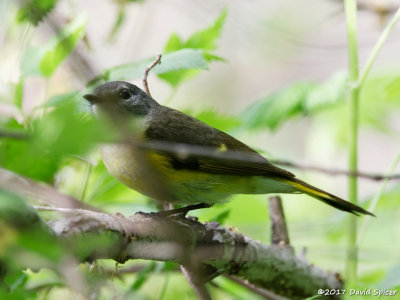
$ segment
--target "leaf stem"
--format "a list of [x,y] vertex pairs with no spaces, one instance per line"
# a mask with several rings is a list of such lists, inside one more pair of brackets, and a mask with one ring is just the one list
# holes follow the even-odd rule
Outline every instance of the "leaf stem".
[[[348,45],[349,65],[349,121],[350,125],[349,132],[349,172],[355,174],[358,172],[358,136],[360,91],[366,80],[379,52],[396,24],[400,19],[400,7],[387,25],[376,43],[360,75],[359,72],[358,51],[357,38],[357,0],[344,0],[347,24]],[[357,280],[357,260],[358,246],[360,239],[357,239],[357,222],[355,216],[350,216],[348,226],[348,248],[346,264],[346,276],[348,284]],[[358,180],[356,176],[349,176],[348,183],[348,197],[350,202],[357,204],[358,196]],[[377,203],[386,186],[387,179],[382,185],[380,190],[371,205],[373,208]],[[392,165],[393,169],[397,165],[400,159],[400,153],[396,157]],[[368,224],[366,220],[363,225],[364,230]],[[392,172],[390,167],[389,172]]]
[[374,63],[379,52],[387,40],[389,35],[393,29],[397,22],[399,22],[400,18],[400,7],[399,7],[396,12],[383,31],[370,54],[368,59],[359,77],[357,84],[358,87],[361,88],[365,82],[372,67],[373,63]]
[[91,174],[92,166],[90,162],[86,161],[85,171],[84,172],[83,177],[80,194],[80,200],[83,202],[85,202],[85,198],[90,175]]
[[[368,209],[368,211],[372,212],[373,213],[376,207],[378,202],[383,194],[389,181],[388,177],[381,184],[379,189],[378,191],[373,198]],[[371,218],[365,218],[361,226],[359,231],[359,235],[357,241],[357,245],[360,245],[361,242],[364,236],[365,236],[366,230],[371,220]],[[387,171],[386,175],[389,176],[393,173],[400,162],[400,149],[399,149],[393,161],[389,167]]]
[[[350,172],[357,172],[358,168],[358,126],[359,104],[359,88],[357,82],[359,73],[358,60],[357,29],[357,5],[356,0],[345,0],[345,8],[347,23],[348,46],[349,64],[349,121],[350,125],[349,134],[349,159],[348,164]],[[356,243],[357,237],[357,222],[355,216],[349,216],[348,231],[348,248],[346,264],[346,278],[349,284],[355,281],[357,277],[357,247]],[[350,202],[357,204],[358,196],[358,180],[356,176],[349,176],[348,183],[348,197]]]

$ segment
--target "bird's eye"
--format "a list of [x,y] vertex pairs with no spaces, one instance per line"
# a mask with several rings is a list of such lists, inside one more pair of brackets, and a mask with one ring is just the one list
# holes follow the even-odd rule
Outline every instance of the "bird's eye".
[[122,89],[120,93],[120,97],[125,100],[129,100],[127,99],[131,98],[131,94],[129,90],[127,89]]

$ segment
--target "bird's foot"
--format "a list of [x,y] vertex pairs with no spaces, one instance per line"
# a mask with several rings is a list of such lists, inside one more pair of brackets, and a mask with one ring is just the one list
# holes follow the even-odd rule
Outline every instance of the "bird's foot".
[[173,216],[186,217],[186,216],[189,211],[203,208],[207,208],[212,206],[212,204],[202,203],[198,203],[200,204],[191,205],[180,208],[179,208],[152,213],[152,215],[163,217]]

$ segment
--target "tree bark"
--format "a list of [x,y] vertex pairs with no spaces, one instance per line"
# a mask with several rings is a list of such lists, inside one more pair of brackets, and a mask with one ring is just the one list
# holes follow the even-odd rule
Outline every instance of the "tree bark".
[[291,299],[303,299],[317,294],[319,289],[341,289],[343,284],[338,274],[324,271],[295,256],[290,248],[274,245],[270,246],[264,245],[232,230],[227,229],[215,222],[203,224],[193,220],[179,217],[162,217],[152,214],[138,213],[129,217],[125,217],[120,214],[112,215],[82,210],[63,209],[64,218],[50,223],[51,228],[59,236],[69,240],[69,244],[79,244],[79,240],[89,240],[101,235],[105,239],[101,249],[96,245],[86,244],[85,251],[74,253],[80,260],[85,261],[101,258],[110,258],[120,262],[124,262],[130,259],[144,259],[164,261],[173,261],[183,265],[190,265],[202,273],[201,277],[205,283],[221,273],[238,276],[259,287],[264,288]]

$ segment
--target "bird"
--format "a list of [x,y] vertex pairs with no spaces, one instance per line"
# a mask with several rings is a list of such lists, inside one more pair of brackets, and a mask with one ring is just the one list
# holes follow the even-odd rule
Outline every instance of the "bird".
[[[120,142],[105,143],[100,146],[101,156],[108,171],[122,183],[140,193],[160,201],[167,201],[176,204],[185,205],[191,209],[206,207],[229,200],[230,197],[237,194],[304,193],[337,209],[357,215],[361,214],[374,216],[372,213],[352,203],[298,179],[293,173],[274,165],[267,159],[247,145],[232,136],[182,112],[160,104],[145,92],[135,85],[125,81],[111,81],[98,86],[89,94],[83,96],[90,104],[95,115],[106,115],[111,117],[125,138],[139,140],[141,145],[149,145],[145,151],[138,151],[134,143]],[[122,120],[129,124],[130,120],[138,120],[133,127],[125,126]],[[163,193],[156,187],[153,176],[162,186]],[[183,154],[179,149],[186,149]]]

